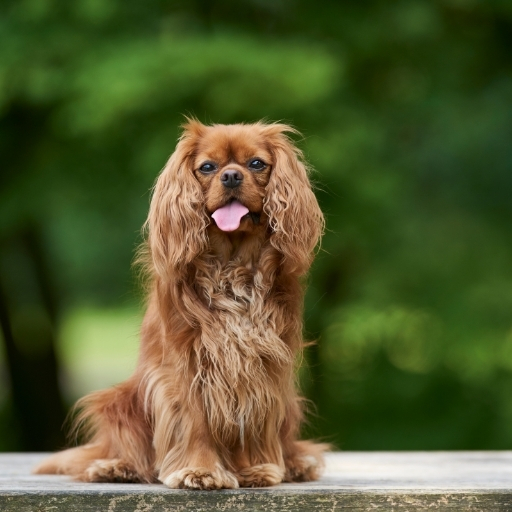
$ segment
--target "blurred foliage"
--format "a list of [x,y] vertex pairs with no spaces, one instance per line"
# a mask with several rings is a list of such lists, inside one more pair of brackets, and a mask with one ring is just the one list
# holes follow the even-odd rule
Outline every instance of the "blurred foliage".
[[142,319],[142,310],[133,307],[113,308],[100,308],[83,307],[72,309],[64,316],[59,333],[58,348],[64,369],[62,373],[63,395],[71,403],[92,390],[103,389],[116,384],[128,378],[135,368],[138,352],[138,334]]
[[[135,284],[129,267],[148,205],[150,186],[174,146],[183,113],[193,113],[206,122],[230,123],[264,118],[291,122],[305,134],[300,145],[315,168],[319,200],[327,217],[328,231],[311,275],[306,307],[306,328],[318,345],[310,349],[302,386],[318,407],[308,430],[346,449],[435,449],[512,448],[512,259],[512,4],[507,0],[366,1],[246,0],[137,1],[133,0],[5,0],[0,19],[0,149],[3,157],[0,175],[0,281],[3,285],[9,331],[20,353],[32,358],[43,338],[16,335],[16,325],[28,326],[34,318],[55,332],[65,316],[84,303],[104,308],[132,302]],[[27,448],[15,435],[18,418],[10,393],[5,395],[0,417],[0,449]],[[20,289],[46,289],[23,261],[42,261],[55,298],[55,313],[44,293],[23,294]],[[28,225],[41,238],[41,254],[12,255]]]

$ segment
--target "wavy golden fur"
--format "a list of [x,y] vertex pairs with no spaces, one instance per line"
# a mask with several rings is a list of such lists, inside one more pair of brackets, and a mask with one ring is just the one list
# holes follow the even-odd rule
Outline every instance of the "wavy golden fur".
[[[285,481],[305,481],[317,479],[322,468],[325,445],[297,440],[302,417],[301,399],[296,390],[294,370],[302,349],[303,276],[307,273],[323,230],[323,217],[311,187],[301,153],[286,134],[295,130],[286,125],[263,123],[207,126],[189,119],[177,146],[156,182],[146,225],[148,233],[145,249],[149,288],[147,311],[142,325],[139,361],[133,376],[119,386],[93,393],[79,401],[78,424],[87,428],[88,444],[55,454],[38,467],[35,472],[70,474],[83,481],[111,481],[162,482],[172,488],[209,489],[266,486]],[[223,211],[233,202],[249,211],[234,230],[228,230],[211,217],[218,210]]]

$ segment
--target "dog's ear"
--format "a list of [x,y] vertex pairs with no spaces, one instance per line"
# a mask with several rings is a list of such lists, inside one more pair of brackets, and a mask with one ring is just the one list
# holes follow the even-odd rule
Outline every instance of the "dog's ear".
[[189,119],[185,125],[183,133],[174,152],[156,181],[146,224],[149,231],[148,240],[150,255],[155,271],[160,277],[164,278],[181,271],[199,254],[207,248],[206,226],[208,225],[208,218],[205,211],[203,194],[200,186],[193,173],[193,161],[196,144],[206,127],[197,121]]
[[270,242],[284,257],[284,263],[288,272],[292,272],[302,275],[308,270],[313,258],[313,252],[323,232],[324,226],[324,219],[308,177],[308,170],[302,160],[302,153],[287,136],[285,132],[298,133],[295,129],[283,124],[274,124],[265,126],[264,131],[274,156],[274,164],[267,188],[264,209],[269,218],[269,224],[272,231]]

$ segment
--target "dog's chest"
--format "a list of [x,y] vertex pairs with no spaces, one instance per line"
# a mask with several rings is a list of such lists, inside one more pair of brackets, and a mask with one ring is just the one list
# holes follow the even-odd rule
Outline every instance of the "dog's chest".
[[269,287],[263,286],[263,276],[258,272],[254,273],[250,272],[244,267],[236,267],[218,273],[217,279],[209,281],[208,286],[204,288],[203,294],[211,315],[211,325],[202,325],[202,340],[213,352],[223,354],[228,365],[234,359],[244,359],[246,363],[243,368],[231,367],[235,377],[250,363],[259,366],[265,363],[267,358],[280,358],[276,352],[286,351],[286,347],[280,337],[279,326],[276,318],[279,314],[279,307],[272,298]]
[[280,337],[278,317],[279,313],[278,307],[269,296],[268,289],[264,289],[262,276],[257,273],[250,275],[244,269],[219,274],[216,281],[210,283],[204,294],[212,316],[211,325],[202,326],[200,339],[196,348],[197,366],[196,382],[199,388],[211,428],[228,436],[242,439],[247,434],[260,432],[269,414],[273,415],[276,407],[280,409],[279,398],[281,394],[281,378],[292,364],[292,358],[289,349]]

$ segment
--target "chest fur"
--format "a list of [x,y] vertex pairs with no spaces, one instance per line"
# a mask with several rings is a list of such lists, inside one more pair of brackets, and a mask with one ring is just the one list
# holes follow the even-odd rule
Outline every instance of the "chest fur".
[[219,273],[213,281],[209,275],[201,291],[211,314],[211,322],[207,325],[202,325],[200,335],[194,348],[197,368],[194,385],[201,396],[204,409],[212,432],[223,443],[244,442],[245,437],[260,435],[267,422],[282,422],[285,406],[282,399],[284,381],[288,381],[293,365],[293,355],[281,338],[279,305],[273,300],[269,288],[264,286],[263,276],[258,273],[251,273],[243,268],[235,268]]

